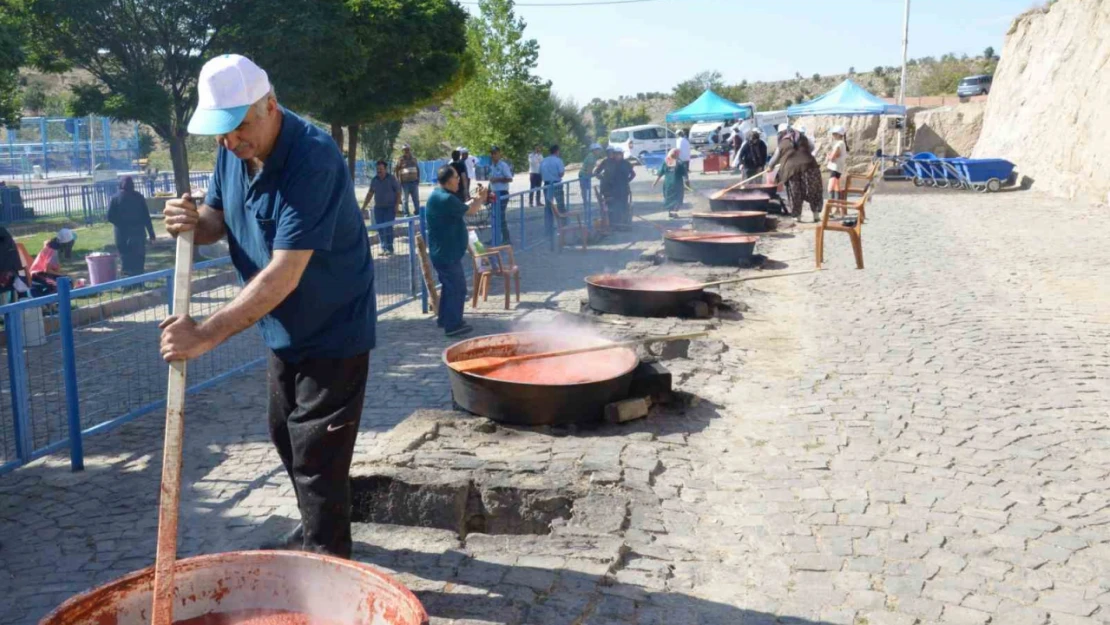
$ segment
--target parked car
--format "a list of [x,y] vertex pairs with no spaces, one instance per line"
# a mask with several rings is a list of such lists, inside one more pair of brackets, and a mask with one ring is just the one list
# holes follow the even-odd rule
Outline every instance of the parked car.
[[623,152],[626,158],[636,158],[641,161],[640,156],[647,153],[665,151],[675,147],[676,137],[675,133],[662,126],[656,125],[640,125],[615,129],[609,134],[609,145],[615,146]]
[[967,98],[980,95],[986,95],[990,92],[993,76],[991,75],[978,75],[963,78],[958,85],[957,92],[958,97],[963,98]]

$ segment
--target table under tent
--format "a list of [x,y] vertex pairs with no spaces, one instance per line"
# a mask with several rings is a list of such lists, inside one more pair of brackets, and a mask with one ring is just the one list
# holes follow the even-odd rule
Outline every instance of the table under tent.
[[[754,107],[749,104],[744,105],[735,103],[717,94],[711,90],[706,90],[695,101],[680,109],[670,112],[665,116],[668,127],[673,124],[690,124],[694,123],[750,119],[754,114]],[[729,166],[728,161],[729,157],[726,145],[724,152],[706,153],[703,163],[703,172],[718,172],[728,170]]]
[[868,91],[850,79],[846,80],[828,92],[810,101],[788,107],[787,114],[791,118],[810,116],[880,116],[879,139],[879,150],[880,158],[886,158],[886,135],[887,119],[901,119],[904,128],[907,107],[888,103]]

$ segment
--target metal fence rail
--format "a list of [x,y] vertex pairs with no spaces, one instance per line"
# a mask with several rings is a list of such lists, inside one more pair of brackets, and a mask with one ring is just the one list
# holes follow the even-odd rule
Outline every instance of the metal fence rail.
[[[0,306],[5,357],[0,359],[0,475],[42,456],[69,448],[73,470],[83,468],[83,437],[107,431],[164,405],[166,367],[158,354],[159,323],[169,315],[173,270],[167,269],[100,285],[71,290],[68,278],[59,280],[59,293]],[[419,270],[415,236],[427,228],[422,215],[369,226],[379,316],[418,299],[427,311],[427,291]],[[195,392],[262,362],[267,352],[256,326],[251,328],[190,363],[190,379],[198,381],[189,390]],[[195,264],[192,315],[200,319],[211,314],[238,295],[242,285],[228,257]],[[554,230],[545,199],[530,206],[527,191],[505,197],[512,244],[521,253],[546,243],[554,246]],[[546,188],[550,197],[556,187],[563,188],[566,210],[582,212],[584,222],[592,226],[591,197],[582,195],[577,179]],[[492,244],[501,244],[499,200],[467,222]],[[193,184],[202,187],[206,179]]]
[[[32,221],[38,219],[58,218],[83,223],[87,225],[105,220],[108,205],[112,196],[118,193],[118,182],[113,180],[80,185],[58,185],[24,188],[12,186],[0,187],[0,224]],[[165,173],[155,177],[136,176],[136,190],[148,198],[158,193],[173,192],[175,188],[172,174]],[[190,176],[190,184],[195,188],[207,187],[211,172],[192,172]]]

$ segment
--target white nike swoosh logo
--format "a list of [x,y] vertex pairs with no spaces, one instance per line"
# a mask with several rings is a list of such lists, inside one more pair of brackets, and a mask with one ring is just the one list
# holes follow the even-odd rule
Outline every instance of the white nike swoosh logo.
[[348,423],[344,423],[337,426],[329,424],[326,429],[329,433],[337,431],[349,425],[349,421]]

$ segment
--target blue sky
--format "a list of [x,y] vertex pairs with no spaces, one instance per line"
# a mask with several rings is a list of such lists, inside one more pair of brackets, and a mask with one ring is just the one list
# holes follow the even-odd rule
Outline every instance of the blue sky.
[[[585,7],[525,7],[528,2],[571,4],[589,0],[518,0],[517,13],[528,22],[527,36],[537,39],[541,48],[537,73],[553,82],[556,92],[574,98],[581,106],[594,97],[610,98],[650,91],[670,91],[675,84],[703,70],[719,70],[728,82],[786,79],[801,71],[802,75],[844,73],[852,66],[865,72],[878,65],[900,65],[904,0],[657,0],[635,4]],[[912,4],[909,53],[911,58],[952,52],[979,55],[988,45],[1000,52],[1011,18],[1033,6],[1034,0],[914,0]]]

